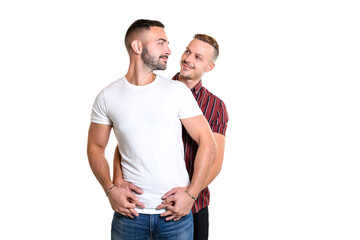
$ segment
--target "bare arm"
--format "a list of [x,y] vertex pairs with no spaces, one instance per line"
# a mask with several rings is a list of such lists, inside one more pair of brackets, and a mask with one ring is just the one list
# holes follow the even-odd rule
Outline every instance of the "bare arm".
[[113,183],[116,185],[120,185],[123,180],[123,178],[121,166],[121,155],[119,151],[119,147],[117,145],[114,153],[113,170]]
[[216,145],[216,151],[214,159],[211,165],[209,173],[203,185],[202,189],[206,188],[213,180],[217,177],[221,170],[224,156],[225,144],[225,136],[221,134],[217,133],[213,133],[215,139]]
[[[121,198],[117,200],[116,206],[117,210],[116,211],[125,216],[127,216],[133,218],[133,214],[134,215],[138,216],[138,213],[134,210],[136,209],[126,209],[129,204],[129,203],[133,203],[138,206],[145,209],[145,205],[143,203],[139,202],[139,200],[133,192],[138,193],[136,194],[141,194],[143,193],[142,189],[138,187],[132,183],[128,182],[123,179],[121,164],[121,158],[122,160],[121,154],[120,154],[118,145],[117,145],[114,153],[113,170],[113,183],[120,189],[121,193]],[[131,213],[130,215],[128,212],[129,210]]]
[[[89,163],[92,170],[95,176],[103,188],[106,193],[113,185],[110,175],[110,171],[108,163],[105,157],[105,149],[107,145],[111,130],[112,126],[93,123],[91,123],[88,136],[88,144],[87,151]],[[134,197],[126,193],[128,192],[120,187],[114,187],[109,194],[108,197],[113,210],[118,212],[129,217],[138,216],[138,213],[134,209],[136,205],[128,201],[128,198]],[[134,201],[138,200],[135,195]]]
[[190,212],[195,200],[192,198],[196,198],[202,189],[208,175],[216,150],[216,144],[208,123],[203,115],[181,120],[189,135],[198,143],[198,150],[195,159],[193,176],[189,186],[183,187],[173,188],[163,196],[163,204],[159,205],[157,209],[165,208],[168,210],[164,213],[160,216],[168,216],[165,220],[178,220]]
[[111,181],[110,174],[109,166],[107,161],[105,157],[105,149],[107,145],[109,139],[110,133],[112,126],[110,125],[106,125],[91,123],[89,130],[88,137],[87,153],[90,166],[95,176],[101,185],[105,192],[113,185]]
[[195,157],[194,168],[194,173],[190,184],[187,190],[192,196],[197,197],[201,190],[202,190],[209,173],[210,167],[212,164],[215,155],[216,147],[216,143],[214,137],[207,121],[203,115],[191,118],[183,119],[182,122],[185,128],[189,134],[197,143],[199,147]]

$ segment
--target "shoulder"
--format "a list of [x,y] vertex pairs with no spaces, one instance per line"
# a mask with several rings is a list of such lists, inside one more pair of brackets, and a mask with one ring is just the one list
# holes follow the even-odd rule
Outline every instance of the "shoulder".
[[158,81],[163,84],[171,86],[177,86],[178,82],[178,81],[167,78],[160,75],[157,75]]
[[100,91],[99,95],[101,95],[105,98],[113,95],[116,94],[124,83],[124,78],[121,78],[117,80],[112,82],[106,86]]
[[200,91],[203,91],[203,94],[207,96],[209,100],[209,101],[214,102],[214,104],[220,108],[223,108],[226,112],[226,107],[224,101],[214,94],[206,88],[203,85]]
[[103,90],[104,91],[109,91],[117,88],[121,85],[122,85],[124,81],[124,77],[121,77],[123,78],[119,78],[118,80],[112,82],[106,86]]
[[163,76],[158,75],[158,79],[160,84],[165,87],[169,91],[175,91],[179,93],[183,93],[184,91],[189,92],[190,92],[186,85],[179,81],[163,77]]

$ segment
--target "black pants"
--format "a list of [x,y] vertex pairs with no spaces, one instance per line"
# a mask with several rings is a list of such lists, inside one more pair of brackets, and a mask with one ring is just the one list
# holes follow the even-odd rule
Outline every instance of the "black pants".
[[193,214],[194,230],[194,240],[208,240],[209,228],[209,218],[208,207],[206,207],[202,209],[197,213]]

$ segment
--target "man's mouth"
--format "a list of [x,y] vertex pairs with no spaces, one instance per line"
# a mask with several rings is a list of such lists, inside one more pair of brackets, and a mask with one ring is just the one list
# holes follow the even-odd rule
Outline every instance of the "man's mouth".
[[166,62],[167,62],[168,58],[168,56],[160,56],[160,60],[161,59]]
[[183,62],[182,66],[183,68],[188,70],[189,69],[194,69],[194,66],[192,66],[184,62]]

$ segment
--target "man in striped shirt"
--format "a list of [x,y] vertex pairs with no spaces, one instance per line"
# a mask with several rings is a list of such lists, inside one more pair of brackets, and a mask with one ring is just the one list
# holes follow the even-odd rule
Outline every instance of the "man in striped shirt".
[[[211,166],[209,174],[197,199],[192,209],[194,224],[194,239],[208,239],[208,230],[209,226],[208,215],[208,208],[210,197],[210,193],[207,186],[211,183],[220,172],[223,160],[225,144],[225,135],[227,127],[228,117],[227,111],[224,102],[214,95],[204,87],[202,85],[202,76],[207,72],[211,71],[215,66],[215,62],[219,53],[219,47],[215,39],[205,34],[196,34],[182,55],[180,64],[181,68],[180,72],[175,75],[173,79],[183,82],[191,90],[212,130],[217,144],[217,148],[216,155]],[[194,161],[198,146],[183,127],[183,136],[185,157],[186,165],[190,178],[192,177],[194,168]],[[176,197],[170,196],[177,190],[173,190],[164,195],[166,199],[163,206],[172,201],[176,203]],[[165,216],[171,212],[162,214]]]
[[[203,189],[198,196],[192,209],[194,224],[194,239],[208,239],[209,221],[208,207],[210,200],[210,193],[207,186],[211,183],[220,172],[223,160],[225,144],[225,135],[227,127],[228,117],[227,111],[224,102],[214,95],[204,87],[202,85],[202,76],[207,72],[211,71],[215,66],[215,62],[219,53],[219,47],[215,39],[205,34],[196,34],[193,39],[187,47],[181,58],[180,64],[181,66],[180,72],[173,77],[173,80],[181,81],[191,90],[211,128],[213,132],[217,145],[216,155],[211,166],[210,171],[203,185]],[[186,166],[191,180],[193,174],[195,161],[195,156],[198,148],[197,144],[183,127],[183,137]],[[167,218],[167,220],[178,220],[182,215],[173,211],[171,207],[181,200],[177,196],[178,187],[166,193],[163,198],[165,202],[157,208],[167,208],[167,211],[161,215]],[[119,175],[119,162],[121,157],[116,149],[114,160],[114,183],[119,184]],[[141,190],[132,184],[127,185],[129,191],[141,192]]]

